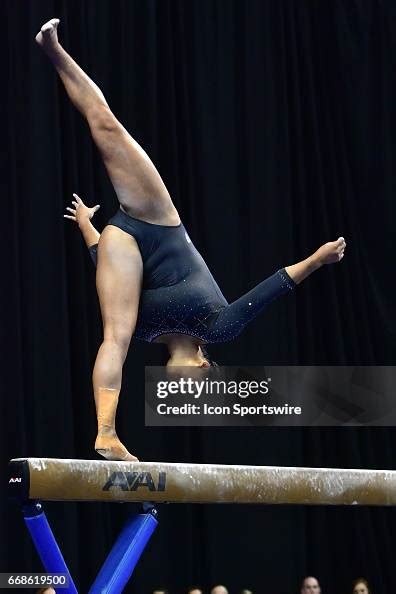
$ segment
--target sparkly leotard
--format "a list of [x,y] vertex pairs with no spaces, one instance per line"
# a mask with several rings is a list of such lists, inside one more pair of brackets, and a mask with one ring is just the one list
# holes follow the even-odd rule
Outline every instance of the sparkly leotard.
[[[205,343],[223,342],[231,340],[240,334],[247,324],[257,316],[271,301],[293,289],[296,285],[284,269],[279,270],[236,301],[229,304],[223,295],[203,259],[192,243],[183,225],[173,226],[156,225],[136,219],[119,210],[115,216],[111,218],[108,224],[116,226],[133,236],[139,248],[143,263],[143,282],[134,337],[150,342],[165,334],[185,334],[199,339]],[[90,253],[96,265],[97,245],[90,247]]]

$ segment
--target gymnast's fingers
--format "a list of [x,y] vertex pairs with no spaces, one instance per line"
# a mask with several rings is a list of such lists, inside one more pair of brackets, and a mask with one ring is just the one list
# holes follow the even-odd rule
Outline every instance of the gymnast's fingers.
[[78,205],[80,205],[84,206],[84,203],[80,197],[75,193],[73,193],[73,197],[74,197]]
[[75,216],[67,215],[63,215],[63,217],[71,220],[76,221],[76,217]]

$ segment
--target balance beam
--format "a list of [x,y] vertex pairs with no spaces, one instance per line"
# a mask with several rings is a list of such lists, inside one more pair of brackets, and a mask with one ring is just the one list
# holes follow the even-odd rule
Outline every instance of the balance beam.
[[224,465],[148,462],[128,462],[41,458],[22,458],[10,460],[9,484],[11,497],[21,500],[136,502],[267,504],[347,505],[396,506],[396,471],[376,470]]

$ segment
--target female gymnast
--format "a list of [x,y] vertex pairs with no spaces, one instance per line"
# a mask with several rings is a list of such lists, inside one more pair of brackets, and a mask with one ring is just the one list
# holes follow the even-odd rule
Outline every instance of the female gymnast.
[[137,460],[123,445],[116,434],[115,419],[122,378],[122,370],[132,336],[151,342],[156,341],[166,342],[170,355],[168,365],[204,367],[210,365],[200,348],[202,344],[232,340],[273,300],[289,291],[322,265],[337,262],[343,257],[346,244],[343,238],[325,244],[307,259],[278,271],[232,304],[228,304],[202,258],[191,242],[168,192],[157,170],[143,149],[128,133],[112,113],[101,91],[65,51],[58,41],[57,30],[59,19],[50,19],[35,38],[56,69],[71,101],[87,120],[94,141],[100,152],[121,207],[100,235],[89,221],[97,208],[87,208],[76,194],[67,216],[78,223],[93,258],[97,260],[96,281],[102,316],[104,338],[98,352],[93,372],[93,385],[98,424],[95,450],[105,458],[113,460]]

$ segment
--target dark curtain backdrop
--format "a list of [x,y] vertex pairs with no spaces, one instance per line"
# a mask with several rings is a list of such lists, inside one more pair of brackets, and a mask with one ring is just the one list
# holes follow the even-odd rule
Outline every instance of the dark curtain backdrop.
[[[114,112],[156,163],[190,234],[230,301],[278,268],[303,258],[324,242],[344,235],[349,245],[343,263],[321,270],[289,296],[277,302],[235,342],[211,349],[214,357],[222,364],[395,364],[395,290],[396,3],[377,0],[292,1],[280,0],[8,0],[0,3],[1,27],[2,216],[1,225],[1,423],[0,446],[2,465],[0,571],[37,571],[41,568],[17,509],[6,502],[6,461],[13,457],[92,458],[96,427],[90,375],[102,334],[94,271],[76,225],[62,217],[74,191],[90,204],[103,205],[94,219],[100,231],[117,208],[117,201],[83,119],[71,106],[49,63],[33,39],[43,22],[54,16],[61,17],[60,37],[65,47],[101,87]],[[325,594],[351,593],[351,579],[363,575],[371,582],[373,594],[394,593],[395,516],[393,509],[214,506],[160,507],[160,525],[126,592],[145,593],[162,584],[179,594],[192,582],[207,586],[222,581],[233,593],[246,586],[259,593],[297,593],[302,575],[317,575]],[[217,463],[393,468],[395,433],[394,428],[274,429],[157,429],[144,427],[144,364],[163,364],[166,354],[157,346],[133,343],[127,360],[118,420],[119,435],[141,459]],[[46,504],[47,513],[82,593],[87,591],[129,509],[128,505]]]

